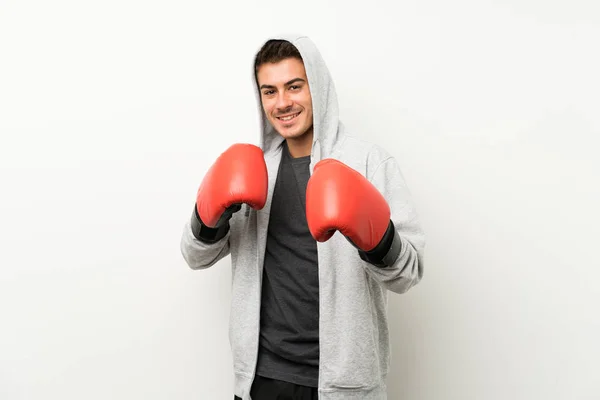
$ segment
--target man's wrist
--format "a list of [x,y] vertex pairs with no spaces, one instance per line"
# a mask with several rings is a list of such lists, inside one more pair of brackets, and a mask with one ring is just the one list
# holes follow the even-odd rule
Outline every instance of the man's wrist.
[[198,213],[197,209],[197,205],[195,203],[193,212],[190,220],[191,228],[193,234],[196,239],[204,243],[211,244],[215,243],[225,237],[229,230],[230,226],[228,221],[221,225],[213,228],[205,225],[202,221]]
[[393,222],[390,219],[386,232],[378,245],[373,249],[369,251],[358,250],[361,259],[374,265],[383,268],[393,265],[397,259],[402,249],[401,239]]

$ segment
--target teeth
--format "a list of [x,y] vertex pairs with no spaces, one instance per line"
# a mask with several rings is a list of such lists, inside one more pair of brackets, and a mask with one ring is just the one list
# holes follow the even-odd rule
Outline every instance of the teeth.
[[280,117],[279,119],[284,121],[288,121],[292,119],[293,118],[294,118],[298,115],[300,114],[298,113],[293,115],[285,117]]

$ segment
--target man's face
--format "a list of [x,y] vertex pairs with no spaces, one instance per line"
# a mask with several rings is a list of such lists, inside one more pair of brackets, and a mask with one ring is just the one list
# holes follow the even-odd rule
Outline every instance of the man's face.
[[289,58],[276,63],[268,63],[260,66],[257,73],[257,78],[263,107],[268,119],[276,130],[286,139],[293,139],[298,138],[308,132],[312,132],[313,119],[312,108],[312,101],[305,69],[302,61],[296,58]]

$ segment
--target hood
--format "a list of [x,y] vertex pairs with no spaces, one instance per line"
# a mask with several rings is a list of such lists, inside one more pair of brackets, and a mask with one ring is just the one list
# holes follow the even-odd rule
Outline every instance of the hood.
[[[255,53],[270,39],[286,40],[296,46],[302,56],[312,99],[313,117],[313,142],[311,154],[313,160],[319,160],[333,155],[337,143],[341,135],[341,125],[339,118],[338,100],[334,84],[329,71],[319,51],[313,42],[307,36],[299,35],[282,35],[269,38],[263,41]],[[260,131],[259,146],[266,154],[276,149],[283,143],[284,139],[274,128],[268,120],[262,107],[260,93],[256,81],[254,71],[254,58],[252,64],[252,80],[256,96],[257,104],[260,115]]]

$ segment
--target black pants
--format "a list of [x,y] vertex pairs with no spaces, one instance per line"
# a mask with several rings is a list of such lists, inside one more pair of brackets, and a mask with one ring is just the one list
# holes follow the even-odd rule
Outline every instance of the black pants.
[[[277,380],[256,375],[252,385],[250,395],[251,393],[252,400],[318,400],[318,388],[303,386],[283,381]],[[242,399],[234,395],[234,400],[240,400]]]

